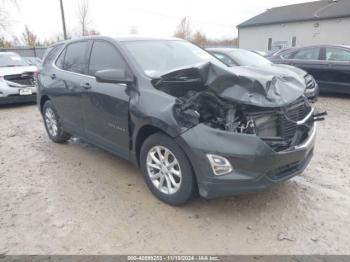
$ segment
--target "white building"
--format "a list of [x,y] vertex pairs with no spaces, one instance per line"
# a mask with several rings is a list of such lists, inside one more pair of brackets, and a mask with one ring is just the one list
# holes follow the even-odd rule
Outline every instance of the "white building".
[[273,8],[238,25],[239,47],[246,49],[267,51],[296,46],[299,47],[318,44],[339,44],[350,45],[350,0],[323,0],[318,1],[279,7]]

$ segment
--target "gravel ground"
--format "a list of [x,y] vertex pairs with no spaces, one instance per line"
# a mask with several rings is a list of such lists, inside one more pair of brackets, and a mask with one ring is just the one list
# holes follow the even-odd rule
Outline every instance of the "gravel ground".
[[261,193],[211,200],[197,199],[185,206],[176,208],[165,205],[153,197],[145,186],[140,171],[126,161],[76,139],[65,145],[54,144],[48,139],[39,113],[35,105],[0,107],[0,254],[170,254],[324,254],[350,254],[350,175],[350,141],[349,137],[350,123],[350,97],[322,97],[316,107],[328,110],[329,115],[326,122],[319,123],[319,128],[315,156],[304,174],[284,183],[272,187]]

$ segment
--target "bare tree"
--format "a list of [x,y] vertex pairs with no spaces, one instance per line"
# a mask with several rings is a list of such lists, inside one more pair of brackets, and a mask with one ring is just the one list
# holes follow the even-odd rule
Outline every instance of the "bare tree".
[[4,37],[0,37],[0,48],[10,48],[12,47],[12,43],[6,40]]
[[0,0],[0,32],[3,31],[5,31],[9,25],[9,18],[5,8],[4,5],[9,2],[18,7],[18,1],[16,0]]
[[193,40],[191,41],[199,46],[204,47],[207,45],[208,40],[205,34],[200,32],[201,31],[197,31],[193,36],[191,40]]
[[99,33],[98,31],[94,29],[90,29],[89,31],[88,29],[87,35],[100,35],[100,31]]
[[89,16],[89,1],[87,0],[80,0],[79,4],[78,5],[78,20],[80,27],[82,36],[88,35],[88,26],[91,22],[91,20]]
[[180,38],[188,40],[192,39],[191,38],[191,31],[192,33],[190,22],[185,16],[181,21],[176,30],[174,34],[174,36]]
[[3,7],[0,7],[0,30],[5,30],[7,27],[8,23],[8,19],[6,11]]
[[28,26],[25,26],[25,30],[22,34],[23,41],[25,42],[27,46],[33,47],[39,44],[38,42],[38,38],[37,37],[34,33],[29,30]]

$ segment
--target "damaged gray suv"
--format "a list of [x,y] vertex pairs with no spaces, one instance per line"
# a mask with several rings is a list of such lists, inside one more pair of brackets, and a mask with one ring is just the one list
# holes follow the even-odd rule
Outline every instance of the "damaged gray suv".
[[304,77],[291,73],[287,75],[248,68],[228,68],[217,59],[202,49],[188,42],[174,38],[166,39],[89,37],[61,43],[50,48],[43,62],[43,67],[38,77],[38,105],[43,117],[48,136],[56,143],[66,142],[73,135],[78,137],[131,161],[141,168],[150,191],[161,200],[172,205],[183,204],[197,194],[205,198],[211,198],[261,190],[275,183],[283,181],[303,172],[312,158],[316,131],[315,121],[322,120],[322,114],[316,114],[304,95],[305,87]]

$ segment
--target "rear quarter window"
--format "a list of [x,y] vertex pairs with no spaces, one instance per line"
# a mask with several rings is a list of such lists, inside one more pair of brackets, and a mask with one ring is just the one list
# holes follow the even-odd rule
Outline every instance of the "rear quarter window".
[[60,50],[62,48],[63,44],[57,44],[59,45],[52,46],[47,49],[44,55],[43,62],[43,66],[45,66],[51,63],[54,59]]

